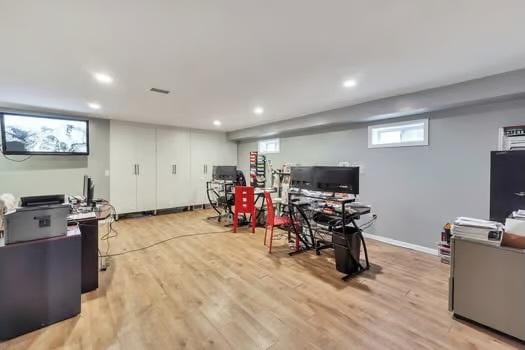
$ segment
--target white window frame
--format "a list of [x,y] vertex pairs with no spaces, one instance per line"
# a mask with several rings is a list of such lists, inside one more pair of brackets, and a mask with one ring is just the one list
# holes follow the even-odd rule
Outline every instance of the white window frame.
[[[258,140],[258,149],[259,153],[263,154],[280,153],[280,140],[279,138],[276,138],[272,139]],[[271,142],[275,142],[277,146],[277,150],[272,151],[268,151],[265,149],[267,148],[262,146]]]
[[[429,118],[424,118],[420,119],[406,121],[381,124],[372,125],[368,126],[368,148],[378,148],[399,147],[422,146],[429,146]],[[410,126],[419,123],[423,123],[424,133],[424,138],[422,141],[404,142],[400,142],[380,144],[373,144],[373,139],[372,135],[374,130],[383,128],[394,127],[394,128],[406,126]]]

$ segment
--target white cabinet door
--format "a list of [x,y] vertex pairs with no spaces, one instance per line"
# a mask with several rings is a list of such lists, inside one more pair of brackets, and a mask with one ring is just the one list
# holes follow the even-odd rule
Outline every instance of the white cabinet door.
[[119,214],[141,211],[156,210],[156,145],[155,128],[131,123],[111,121],[110,126],[110,199]]
[[213,168],[213,161],[216,151],[216,145],[213,139],[213,133],[197,132],[191,131],[191,192],[192,204],[196,205],[200,204],[204,204],[208,202],[206,192],[206,182],[210,180]]
[[135,127],[130,124],[111,121],[110,126],[110,201],[118,213],[127,213],[137,211],[137,183],[136,166],[137,162],[134,141],[135,143]]
[[136,158],[138,166],[137,187],[137,211],[150,211],[156,209],[157,180],[156,173],[156,130],[152,127],[141,127],[136,128],[135,141]]
[[191,171],[190,166],[190,132],[185,130],[164,128],[157,130],[157,209],[162,209],[186,206],[192,204],[192,193],[190,183],[190,175]]

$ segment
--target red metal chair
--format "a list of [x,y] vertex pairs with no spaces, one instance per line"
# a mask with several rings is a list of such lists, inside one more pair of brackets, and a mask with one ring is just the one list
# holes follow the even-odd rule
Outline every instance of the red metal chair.
[[254,196],[254,188],[249,186],[235,186],[235,196],[233,222],[233,232],[236,233],[237,231],[239,214],[250,214],[252,233],[255,233],[256,221],[255,209]]
[[287,216],[275,217],[275,210],[271,196],[269,192],[264,193],[266,203],[267,211],[265,230],[264,243],[266,246],[267,237],[267,233],[270,228],[270,234],[269,253],[271,253],[273,237],[274,230],[274,226],[279,226],[284,225],[291,224],[291,219]]

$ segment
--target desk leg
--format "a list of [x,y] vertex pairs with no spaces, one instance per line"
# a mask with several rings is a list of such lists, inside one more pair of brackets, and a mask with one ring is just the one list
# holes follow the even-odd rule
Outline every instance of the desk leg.
[[254,202],[254,206],[257,207],[257,201],[258,203],[259,199],[262,199],[260,208],[258,213],[257,214],[255,223],[259,222],[260,216],[262,215],[264,208],[264,201],[265,203],[264,197],[264,193],[260,194],[258,194]]
[[80,221],[79,226],[81,232],[82,256],[82,293],[83,293],[98,289],[98,243],[99,239],[98,234],[98,219],[91,219],[93,220]]

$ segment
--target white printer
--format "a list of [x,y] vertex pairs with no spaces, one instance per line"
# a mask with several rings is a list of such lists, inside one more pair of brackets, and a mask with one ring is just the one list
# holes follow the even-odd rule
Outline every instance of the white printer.
[[70,210],[70,206],[66,203],[54,204],[38,206],[17,208],[13,211],[6,213],[5,218],[5,245],[10,244],[64,235],[67,233],[67,220]]

